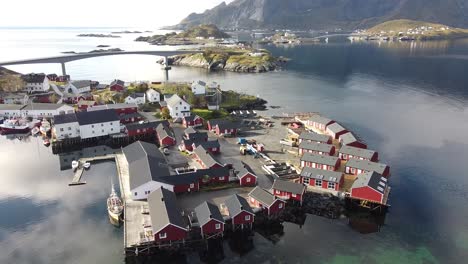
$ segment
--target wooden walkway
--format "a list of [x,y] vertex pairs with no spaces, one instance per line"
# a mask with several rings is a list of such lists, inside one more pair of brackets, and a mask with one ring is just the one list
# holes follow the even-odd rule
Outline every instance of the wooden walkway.
[[74,173],[73,179],[72,180],[69,184],[69,186],[73,186],[86,184],[86,181],[81,181],[81,178],[83,174],[85,169],[82,165],[83,164],[87,162],[92,162],[106,160],[113,160],[116,158],[114,154],[109,154],[109,155],[93,157],[94,158],[82,158],[78,160],[78,161],[80,165]]

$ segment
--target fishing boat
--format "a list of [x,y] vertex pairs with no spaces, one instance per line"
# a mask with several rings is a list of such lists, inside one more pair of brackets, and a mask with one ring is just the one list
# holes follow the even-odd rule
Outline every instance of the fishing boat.
[[8,119],[10,120],[5,120],[3,124],[0,124],[0,132],[3,134],[17,134],[26,133],[30,131],[30,129],[29,125],[16,119]]
[[43,141],[44,146],[48,147],[49,145],[50,147],[50,140],[48,138],[44,138]]
[[79,166],[79,162],[75,160],[73,160],[71,165],[74,170],[78,168]]
[[108,212],[110,219],[111,219],[118,222],[122,213],[123,209],[123,204],[121,199],[120,199],[115,191],[113,184],[112,186],[111,194],[110,194],[107,200],[107,206]]

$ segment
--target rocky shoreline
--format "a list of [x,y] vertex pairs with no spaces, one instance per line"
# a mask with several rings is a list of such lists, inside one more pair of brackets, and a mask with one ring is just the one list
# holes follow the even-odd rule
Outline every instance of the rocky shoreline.
[[287,59],[282,57],[276,58],[269,55],[268,59],[262,60],[257,63],[246,63],[241,60],[235,60],[230,58],[233,56],[214,56],[214,58],[210,60],[203,56],[203,53],[195,53],[197,54],[181,55],[172,56],[168,58],[168,64],[176,66],[185,66],[201,68],[216,71],[222,70],[226,71],[246,73],[260,73],[278,70],[288,61]]

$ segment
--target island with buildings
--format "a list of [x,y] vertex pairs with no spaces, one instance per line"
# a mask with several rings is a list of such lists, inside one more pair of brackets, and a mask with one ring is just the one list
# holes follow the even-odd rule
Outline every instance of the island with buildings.
[[359,30],[355,32],[359,35],[357,37],[353,36],[353,38],[356,38],[368,40],[383,40],[416,41],[414,40],[420,41],[439,40],[463,38],[468,38],[468,29],[456,28],[440,24],[404,19],[398,20],[390,20],[365,30]]
[[[365,210],[370,214],[385,214],[391,189],[389,185],[390,167],[380,162],[381,157],[348,128],[336,121],[316,113],[296,113],[280,116],[267,116],[256,110],[263,108],[267,102],[257,97],[221,89],[222,85],[198,80],[191,82],[147,82],[131,83],[116,79],[108,84],[87,80],[76,80],[53,74],[32,73],[24,75],[1,70],[0,83],[0,129],[3,134],[37,135],[50,142],[53,152],[60,156],[61,168],[71,168],[77,163],[69,184],[71,189],[87,183],[82,180],[84,164],[106,159],[115,160],[124,210],[120,220],[124,230],[124,251],[127,256],[154,254],[159,252],[206,248],[206,241],[226,239],[231,236],[240,236],[248,245],[254,231],[269,239],[274,239],[282,222],[304,223],[306,213],[333,219],[343,218],[354,210]],[[7,89],[13,82],[2,81],[11,75],[17,76],[17,87]],[[98,154],[92,149],[104,145],[112,150],[105,154]],[[89,158],[82,153],[94,153]],[[26,131],[14,131],[20,127]]]

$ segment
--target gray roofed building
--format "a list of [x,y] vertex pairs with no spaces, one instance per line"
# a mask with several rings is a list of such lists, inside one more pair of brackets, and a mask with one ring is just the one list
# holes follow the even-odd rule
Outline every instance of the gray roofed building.
[[272,189],[286,192],[294,194],[302,194],[305,192],[306,186],[302,184],[293,182],[292,181],[280,180],[276,179],[273,184]]
[[120,122],[119,116],[117,114],[114,110],[107,109],[109,110],[104,110],[89,112],[80,112],[76,113],[77,120],[80,125],[80,126],[92,124],[111,122],[116,121],[116,122]]
[[78,122],[77,117],[75,113],[71,113],[73,114],[68,114],[56,115],[54,116],[53,121],[54,125],[63,124],[69,123]]
[[213,165],[218,164],[222,166],[222,164],[215,159],[210,152],[208,152],[203,146],[199,146],[195,148],[194,152],[201,161],[207,168],[211,168]]
[[274,203],[277,199],[275,196],[266,190],[260,187],[256,186],[248,195],[250,197],[251,197],[259,202],[264,206],[269,207],[274,204]]
[[152,229],[154,234],[158,233],[163,228],[170,224],[187,230],[187,227],[183,220],[180,208],[178,207],[176,197],[174,193],[170,191],[163,188],[159,188],[148,195],[148,203]]
[[200,141],[195,140],[193,143],[194,143],[196,147],[201,146],[205,149],[218,148],[219,150],[220,146],[219,142],[218,140]]
[[26,105],[16,104],[0,104],[0,110],[20,110],[24,108],[25,106]]
[[358,141],[356,137],[350,132],[346,133],[340,136],[340,142],[344,145]]
[[143,117],[140,113],[137,112],[133,112],[135,113],[132,113],[120,115],[120,119],[123,120],[134,118],[139,118],[144,119],[144,115]]
[[138,108],[137,104],[133,103],[126,104],[124,103],[121,103],[117,104],[113,104],[99,105],[91,107],[87,109],[88,112],[93,111],[97,111],[107,109],[117,109],[134,108]]
[[43,83],[46,76],[44,73],[34,74],[36,73],[29,73],[31,74],[26,74],[21,76],[23,80],[27,83]]
[[164,120],[162,121],[154,121],[141,123],[137,123],[125,124],[125,126],[128,131],[140,129],[145,129],[152,128],[157,129],[155,128],[161,124],[161,123],[165,124],[167,121],[167,125],[169,124],[168,121]]
[[188,128],[184,130],[185,135],[186,134],[190,134],[197,133],[199,132],[194,128],[192,127],[188,127]]
[[211,127],[213,127],[218,126],[221,130],[228,129],[238,129],[239,127],[239,123],[233,122],[229,120],[221,119],[214,119],[208,121]]
[[111,82],[110,86],[117,85],[124,87],[125,84],[124,81],[116,79],[115,80]]
[[206,202],[206,201],[201,204],[197,206],[194,210],[197,216],[198,221],[201,227],[207,223],[212,219],[214,219],[224,224],[224,220],[220,212],[219,208],[215,205],[209,202]]
[[78,88],[78,89],[87,87],[91,86],[91,81],[89,80],[79,80],[75,81],[72,81],[71,83],[74,87]]
[[159,138],[162,139],[166,137],[170,137],[175,139],[175,136],[172,130],[172,129],[163,123],[160,123],[156,128],[157,133]]
[[206,141],[208,138],[208,134],[205,132],[195,132],[197,133],[192,133],[188,134],[188,135],[187,139],[197,141],[203,141],[201,140]]
[[235,195],[230,196],[224,203],[229,212],[229,216],[234,217],[236,216],[243,211],[245,211],[251,214],[255,214],[254,213],[251,207],[245,198],[242,197],[237,194],[233,194]]
[[301,161],[310,162],[321,164],[323,164],[331,166],[335,166],[340,158],[332,156],[327,156],[311,153],[306,153],[302,156]]
[[343,173],[339,172],[332,171],[319,169],[308,167],[304,167],[301,172],[301,176],[304,177],[308,178],[324,180],[328,182],[332,182],[339,183],[343,177]]
[[299,137],[299,139],[311,141],[322,142],[328,142],[330,138],[330,137],[326,135],[320,134],[313,132],[302,132]]
[[329,124],[330,122],[334,122],[334,121],[328,118],[318,115],[314,115],[308,119],[310,120],[308,121],[313,122],[325,125]]
[[336,123],[333,123],[327,126],[327,129],[334,133],[335,134],[345,131],[346,131],[346,129],[338,123],[334,122]]
[[373,171],[371,172],[367,172],[359,175],[357,178],[353,183],[351,188],[354,189],[352,188],[370,187],[376,191],[382,194],[384,194],[385,190],[387,187],[387,179],[380,174]]
[[164,156],[154,144],[138,141],[122,149],[129,166],[130,184],[130,188],[133,189],[153,180],[157,181],[159,177],[169,176],[170,172]]
[[299,148],[302,149],[316,151],[321,152],[330,153],[334,147],[333,145],[321,143],[312,142],[304,141],[303,141],[299,144]]
[[98,84],[96,87],[96,89],[105,89],[109,86],[106,84]]
[[376,151],[365,149],[349,146],[344,146],[342,147],[341,147],[339,152],[344,154],[351,155],[355,157],[361,157],[369,160],[373,158],[376,152]]
[[197,84],[198,84],[202,86],[206,86],[206,82],[199,80],[198,79]]
[[27,103],[22,110],[56,110],[61,107],[63,106],[67,106],[66,104],[62,104],[46,103]]
[[138,98],[145,97],[145,93],[133,93],[128,96],[135,99]]
[[383,175],[387,174],[389,173],[385,171],[388,169],[388,166],[385,164],[373,162],[366,160],[361,160],[353,158],[346,163],[346,167],[354,168],[359,169],[366,171],[373,171]]

